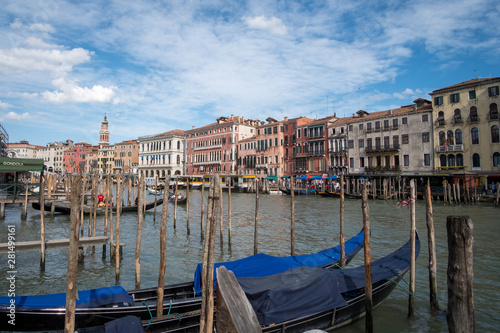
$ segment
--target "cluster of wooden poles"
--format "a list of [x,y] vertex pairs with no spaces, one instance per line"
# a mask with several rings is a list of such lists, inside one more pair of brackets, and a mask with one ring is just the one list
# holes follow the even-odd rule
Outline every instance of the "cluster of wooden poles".
[[[447,223],[449,244],[448,295],[448,325],[456,328],[463,327],[469,328],[474,326],[474,311],[472,296],[472,222],[469,217],[449,216]],[[215,250],[215,239],[217,219],[220,223],[220,242],[223,246],[223,215],[222,188],[218,175],[211,178],[206,216],[207,225],[204,225],[204,183],[202,187],[201,220],[201,236],[205,241],[203,259],[203,298],[201,314],[201,332],[212,332],[214,308],[213,293],[213,277]],[[81,212],[84,183],[81,175],[72,175],[71,180],[71,213],[70,246],[68,258],[66,322],[65,330],[74,331],[74,314],[76,302],[76,279],[78,259],[78,228],[83,229]],[[373,303],[371,285],[370,221],[369,216],[367,183],[362,185],[362,204],[364,235],[364,249],[366,280],[366,332],[373,332]],[[429,258],[430,304],[432,311],[438,311],[436,257],[432,211],[432,199],[430,195],[430,185],[426,187],[426,215],[428,234]],[[408,317],[414,317],[415,271],[415,185],[413,179],[410,183],[410,237],[412,245],[409,286],[409,300]],[[163,288],[165,280],[166,258],[166,225],[168,210],[166,199],[161,212],[160,239],[160,267],[158,285],[157,317],[161,318],[163,314]],[[142,224],[144,216],[144,209],[138,209],[138,218],[136,248],[136,289],[140,289],[140,260]],[[344,205],[344,188],[342,185],[340,205],[340,232],[341,266],[345,268]],[[120,221],[120,212],[122,204],[122,194],[121,177],[117,178],[116,239],[114,244],[119,244]],[[295,222],[293,181],[292,180],[291,211],[291,255],[295,255]],[[254,242],[254,254],[258,254],[259,191],[256,183],[256,196]],[[231,190],[229,187],[228,204],[228,245],[231,246]],[[144,178],[139,178],[138,207],[144,207]],[[119,281],[119,266],[120,251],[114,251],[116,262],[116,283]],[[107,178],[104,188],[106,192],[106,199],[110,201],[111,178]],[[95,234],[95,216],[92,224],[89,220],[89,236],[91,231]],[[189,199],[189,186],[186,186],[186,195]],[[166,190],[163,197],[168,200],[168,194]],[[170,177],[167,177],[166,184],[170,184]],[[105,234],[108,225],[105,221]],[[189,205],[187,200],[187,212],[189,212]],[[340,184],[344,184],[343,175]],[[110,225],[112,231],[112,217]],[[189,234],[189,221],[187,227]],[[93,189],[99,188],[93,185]]]

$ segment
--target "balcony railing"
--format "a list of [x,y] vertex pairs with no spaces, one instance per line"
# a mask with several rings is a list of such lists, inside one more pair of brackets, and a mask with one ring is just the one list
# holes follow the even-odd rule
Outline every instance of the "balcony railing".
[[436,152],[463,152],[463,144],[456,144],[458,145],[454,145],[438,146],[436,148]]
[[223,162],[220,160],[216,160],[212,161],[197,162],[193,162],[193,165],[197,166],[206,165],[216,164],[220,164]]
[[441,119],[437,119],[435,123],[435,124],[437,127],[441,127],[445,126],[446,122],[444,119],[440,118]]
[[394,145],[375,146],[376,147],[370,146],[366,147],[365,151],[368,153],[384,152],[399,151],[400,149],[400,145],[398,144],[392,144]]
[[267,169],[268,168],[268,164],[266,163],[257,163],[259,164],[255,164],[255,168],[263,168]]
[[470,124],[475,123],[479,123],[479,116],[475,115],[477,116],[469,116],[467,120],[468,123]]
[[308,154],[308,156],[320,156],[325,154],[325,153],[324,149],[320,149],[320,150],[309,151]]
[[219,144],[215,145],[210,145],[198,147],[194,147],[194,149],[195,151],[204,150],[220,148],[222,148],[222,144]]
[[337,149],[333,148],[329,148],[328,151],[331,154],[345,154],[347,152],[347,148],[343,148]]
[[462,125],[463,123],[463,119],[460,117],[456,117],[452,118],[452,122],[451,120],[452,125]]
[[314,133],[308,133],[311,134],[307,137],[309,138],[319,138],[324,137],[324,132],[321,132],[316,134]]
[[489,112],[487,116],[487,119],[488,121],[499,120],[499,114],[498,112],[494,113],[496,112]]

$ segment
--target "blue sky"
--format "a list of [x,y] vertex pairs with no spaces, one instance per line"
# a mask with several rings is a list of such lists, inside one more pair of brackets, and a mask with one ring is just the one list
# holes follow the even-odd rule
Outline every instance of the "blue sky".
[[455,1],[432,0],[394,1],[234,1],[112,0],[108,1],[22,0],[3,0],[0,15],[0,121],[14,143],[23,140],[40,145],[68,139],[97,144],[101,120],[107,113],[111,144],[174,129],[189,129],[214,122],[216,118],[233,114],[253,119],[296,117],[322,118],[329,115],[348,116],[359,110],[379,111],[410,104],[417,98],[428,98],[431,91],[477,77],[484,78],[500,76],[500,24],[500,2],[495,0]]

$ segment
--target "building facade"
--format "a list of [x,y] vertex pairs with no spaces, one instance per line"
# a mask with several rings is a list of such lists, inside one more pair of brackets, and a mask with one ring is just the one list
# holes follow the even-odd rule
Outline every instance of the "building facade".
[[245,139],[256,135],[256,127],[264,123],[258,120],[247,120],[242,117],[235,116],[218,118],[216,122],[199,128],[194,127],[190,130],[186,131],[186,174],[194,175],[215,174],[213,173],[226,174],[237,174],[238,146],[239,140]]
[[141,137],[137,140],[139,149],[138,154],[138,172],[145,177],[157,177],[163,180],[166,176],[175,175],[180,175],[185,174],[184,170],[185,152],[185,131],[176,129],[159,134]]
[[112,174],[114,170],[115,150],[115,145],[105,144],[100,144],[97,153],[97,169],[100,174]]
[[65,173],[80,173],[85,171],[85,163],[86,155],[90,152],[94,151],[96,149],[92,145],[84,142],[74,144],[73,148],[69,149],[64,152],[64,167]]
[[302,152],[302,146],[298,149],[298,142],[302,145],[302,140],[297,140],[298,134],[298,128],[315,120],[306,117],[302,117],[289,119],[285,117],[283,122],[284,128],[284,175],[287,176],[298,175],[305,171],[305,164],[300,161],[298,162],[297,158],[299,151]]
[[433,99],[434,140],[436,147],[435,162],[438,173],[447,174],[462,170],[473,174],[490,176],[498,175],[500,171],[500,138],[499,129],[500,125],[498,107],[500,100],[499,95],[500,77],[485,79],[474,79],[436,90],[430,93]]
[[347,123],[352,121],[353,117],[338,118],[335,122],[329,122],[327,126],[328,154],[328,173],[331,175],[339,175],[348,173],[348,160],[347,137]]
[[65,151],[73,148],[73,141],[67,139],[65,143],[58,142],[52,143],[47,144],[47,146],[37,149],[37,158],[44,159],[44,167],[47,171],[51,172],[64,173],[64,153]]
[[423,99],[417,99],[413,104],[390,110],[370,113],[360,110],[347,124],[348,173],[352,175],[407,175],[430,174],[434,171],[433,154],[434,149],[432,137],[432,106],[430,101]]
[[43,147],[35,145],[29,144],[29,142],[27,141],[22,141],[18,143],[8,143],[6,144],[7,148],[7,157],[14,158],[24,158],[33,159],[37,158],[37,150]]
[[284,121],[278,121],[275,119],[270,117],[266,119],[267,123],[256,127],[256,149],[255,174],[260,178],[264,178],[269,176],[274,177],[280,177],[284,175]]
[[256,157],[256,137],[254,136],[249,138],[240,140],[238,144],[238,175],[255,175]]
[[137,173],[133,170],[137,170],[139,158],[139,145],[137,140],[128,140],[123,142],[115,144],[115,148],[114,169],[113,173]]

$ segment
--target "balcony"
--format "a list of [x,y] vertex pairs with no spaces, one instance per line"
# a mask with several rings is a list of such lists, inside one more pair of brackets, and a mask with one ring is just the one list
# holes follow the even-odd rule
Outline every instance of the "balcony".
[[475,115],[471,116],[469,116],[467,120],[468,123],[470,124],[479,123],[479,116]]
[[194,148],[195,151],[203,150],[207,150],[212,149],[222,148],[222,144],[218,144],[216,145],[212,145],[197,147]]
[[487,120],[490,121],[499,120],[499,113],[497,112],[489,112],[487,116]]
[[267,169],[268,168],[268,164],[266,163],[262,163],[258,164],[255,164],[255,168],[263,168]]
[[373,167],[365,167],[365,172],[396,172],[401,171],[401,167],[399,166],[380,166],[376,167],[372,166]]
[[309,151],[308,154],[308,156],[321,156],[325,154],[325,153],[324,149],[320,149],[320,150]]
[[400,145],[398,144],[392,145],[377,146],[373,147],[373,146],[366,147],[365,151],[367,152],[365,153],[369,153],[388,152],[396,152],[400,150]]
[[381,127],[374,127],[376,128],[372,131],[376,132],[380,132],[381,131]]
[[327,151],[331,154],[336,155],[342,155],[346,153],[347,152],[347,148],[341,148],[339,149],[331,148]]
[[386,131],[390,131],[392,128],[390,125],[388,126],[384,126],[383,130]]
[[454,117],[451,122],[453,126],[454,125],[462,125],[463,123],[463,119],[460,117]]
[[366,133],[372,133],[373,129],[372,131],[372,128],[367,128],[366,131]]
[[220,164],[223,162],[220,160],[216,160],[212,161],[197,162],[193,162],[193,165],[196,166],[200,166],[216,164]]
[[436,152],[440,153],[441,152],[463,152],[463,144],[459,144],[455,145],[439,146],[436,147]]
[[321,133],[309,133],[308,139],[309,138],[323,138],[324,136],[324,132],[319,132]]
[[446,121],[442,118],[440,118],[435,121],[435,126],[440,127],[444,127],[446,125]]

